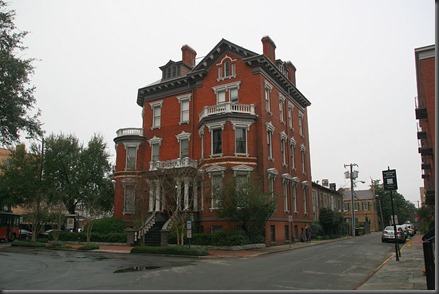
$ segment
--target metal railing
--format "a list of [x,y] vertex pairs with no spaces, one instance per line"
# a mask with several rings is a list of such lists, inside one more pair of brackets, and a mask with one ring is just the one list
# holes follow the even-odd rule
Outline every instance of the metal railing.
[[433,236],[429,237],[428,233],[424,235],[423,240],[424,264],[425,262],[425,272],[427,285],[427,289],[430,290],[435,290],[435,254],[434,256],[435,248],[435,237],[433,232]]

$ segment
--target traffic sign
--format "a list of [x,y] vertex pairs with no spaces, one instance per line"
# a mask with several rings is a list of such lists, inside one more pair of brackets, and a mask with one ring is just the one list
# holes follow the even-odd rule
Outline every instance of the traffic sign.
[[392,170],[389,169],[387,170],[382,171],[383,177],[384,190],[397,190],[397,183],[396,170]]

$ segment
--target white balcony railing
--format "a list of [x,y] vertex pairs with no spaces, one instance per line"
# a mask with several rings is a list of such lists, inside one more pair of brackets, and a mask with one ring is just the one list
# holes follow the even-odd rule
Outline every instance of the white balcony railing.
[[117,137],[124,136],[132,135],[143,136],[143,129],[141,128],[124,128],[117,130]]
[[223,103],[216,105],[209,106],[205,106],[201,113],[199,115],[199,119],[200,121],[204,118],[208,116],[213,115],[227,113],[242,113],[246,114],[255,115],[255,105],[253,104],[241,104],[226,102],[228,103]]
[[160,169],[170,169],[177,168],[190,167],[197,168],[197,161],[187,157],[185,158],[180,158],[172,160],[162,161],[151,161],[150,164],[150,171]]

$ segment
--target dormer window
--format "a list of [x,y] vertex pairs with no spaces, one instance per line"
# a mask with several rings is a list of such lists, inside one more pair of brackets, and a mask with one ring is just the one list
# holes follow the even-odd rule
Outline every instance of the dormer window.
[[232,59],[232,58],[226,55],[221,61],[221,62],[215,65],[218,67],[218,81],[222,81],[220,80],[235,78],[236,76],[236,59]]

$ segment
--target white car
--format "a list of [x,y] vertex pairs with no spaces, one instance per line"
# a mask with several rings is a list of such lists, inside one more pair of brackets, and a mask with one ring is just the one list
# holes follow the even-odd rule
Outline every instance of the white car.
[[[390,226],[385,227],[385,228],[382,233],[382,243],[390,241],[395,242],[395,236],[394,225]],[[406,241],[406,236],[403,227],[400,225],[396,225],[398,242],[403,243]]]

